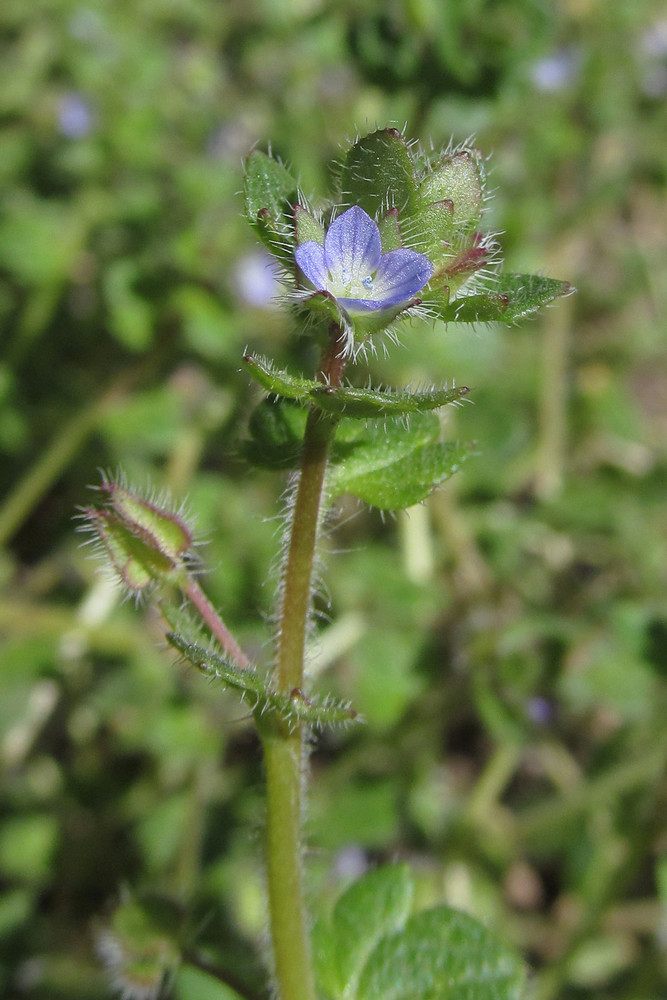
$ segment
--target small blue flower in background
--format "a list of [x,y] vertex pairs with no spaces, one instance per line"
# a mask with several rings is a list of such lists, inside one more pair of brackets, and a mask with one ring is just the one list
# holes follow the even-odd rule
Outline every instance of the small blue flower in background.
[[336,218],[327,231],[324,246],[314,241],[303,242],[295,251],[295,259],[304,276],[316,290],[329,293],[343,310],[352,315],[390,310],[395,314],[407,307],[432,276],[434,266],[427,256],[406,248],[398,248],[383,254],[380,234],[377,224],[361,207],[353,206]]
[[245,254],[239,261],[234,273],[236,289],[240,298],[251,307],[266,308],[275,302],[279,288],[279,273],[277,265],[271,256],[264,249]]
[[94,117],[93,112],[87,100],[78,93],[70,92],[62,97],[58,111],[58,123],[61,134],[70,139],[76,139],[83,138],[91,132],[94,124]]

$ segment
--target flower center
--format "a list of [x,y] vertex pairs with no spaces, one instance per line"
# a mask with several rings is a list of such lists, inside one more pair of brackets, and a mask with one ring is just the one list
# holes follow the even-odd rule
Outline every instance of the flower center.
[[331,280],[330,291],[338,297],[365,298],[374,290],[374,273],[366,275],[366,277],[360,278],[355,274],[353,269],[348,267],[343,266],[340,270],[330,271],[329,274]]

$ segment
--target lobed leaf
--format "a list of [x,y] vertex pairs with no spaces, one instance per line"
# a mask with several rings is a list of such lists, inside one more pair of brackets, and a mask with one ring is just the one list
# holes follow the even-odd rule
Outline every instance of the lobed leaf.
[[509,273],[500,275],[497,286],[492,291],[466,296],[446,302],[436,303],[430,300],[428,304],[436,309],[439,317],[446,322],[501,322],[507,324],[515,324],[521,319],[534,313],[558,298],[569,295],[573,289],[568,282],[537,275],[525,275]]
[[421,501],[438,485],[442,483],[457,471],[470,453],[472,446],[460,443],[440,443],[440,423],[433,414],[418,413],[413,415],[408,423],[397,420],[363,426],[351,421],[342,421],[333,449],[327,484],[334,495],[349,493],[370,504],[384,510],[403,509]]

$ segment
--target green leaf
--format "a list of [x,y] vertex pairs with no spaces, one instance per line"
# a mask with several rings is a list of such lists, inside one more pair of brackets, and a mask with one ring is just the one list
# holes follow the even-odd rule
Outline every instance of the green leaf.
[[287,209],[291,210],[297,200],[297,183],[289,171],[275,159],[256,149],[247,158],[245,164],[245,197],[246,209],[249,221],[255,226],[260,212],[267,211],[273,220],[279,220]]
[[322,388],[322,384],[314,380],[294,375],[286,371],[276,369],[269,360],[261,356],[245,355],[243,360],[251,377],[263,387],[267,392],[306,404],[311,401],[311,395],[314,389]]
[[381,867],[367,874],[352,885],[338,900],[330,920],[321,920],[314,929],[314,953],[316,977],[323,992],[336,999],[356,996],[359,979],[367,960],[382,938],[399,930],[404,926],[411,909],[414,890],[414,884],[408,867],[403,865]]
[[415,198],[415,182],[413,165],[406,145],[400,131],[391,128],[377,131],[358,140],[349,150],[343,165],[341,180],[342,194],[353,205],[359,205],[372,217],[376,217],[395,207],[401,212],[412,208]]
[[441,906],[418,914],[409,919],[402,931],[384,937],[370,956],[361,975],[358,989],[353,995],[356,1000],[520,1000],[525,976],[523,964],[512,950],[500,942],[480,923],[468,915]]
[[[421,501],[436,487],[455,473],[472,450],[468,443],[440,443],[440,422],[433,413],[415,412],[406,419],[385,417],[370,424],[354,418],[340,420],[331,452],[326,486],[333,496],[349,493],[370,504],[386,510],[402,509]],[[281,469],[292,468],[298,465],[308,411],[294,403],[268,397],[255,410],[250,421],[251,438],[241,444],[241,452],[250,462],[263,468]],[[356,400],[360,408],[388,404],[392,394],[374,400],[370,398]],[[324,394],[317,397],[318,406],[330,396]],[[443,390],[444,394],[461,394],[463,390]],[[355,404],[354,391],[350,394],[348,402]]]
[[467,387],[436,387],[420,392],[378,390],[343,387],[332,389],[320,386],[313,394],[313,399],[319,407],[331,414],[338,414],[357,419],[375,419],[400,416],[429,411],[460,400],[470,391]]
[[229,986],[215,978],[210,974],[200,969],[183,962],[179,967],[174,978],[173,993],[175,1000],[243,1000],[243,997]]
[[574,290],[568,282],[536,275],[524,275],[508,273],[500,275],[498,284],[493,291],[466,296],[438,304],[429,299],[429,305],[437,308],[439,317],[446,322],[500,322],[513,325],[523,318],[536,312],[541,308],[560,297],[566,296]]
[[293,375],[285,371],[277,370],[264,358],[245,355],[244,361],[252,377],[269,392],[305,404],[313,403],[329,414],[361,419],[378,419],[390,416],[399,416],[436,409],[465,397],[469,391],[467,387],[435,387],[419,392],[364,389],[352,387],[330,388],[317,381]]
[[291,243],[293,239],[292,214],[298,197],[296,181],[285,167],[276,160],[260,151],[255,150],[248,157],[245,164],[245,199],[247,216],[257,234],[268,250],[289,267],[293,266]]
[[364,426],[352,421],[342,421],[333,447],[327,485],[334,495],[349,493],[370,504],[386,510],[402,509],[421,501],[437,486],[456,472],[470,452],[472,446],[458,443],[439,443],[440,423],[434,414],[418,413],[411,416],[408,423],[397,420]]
[[288,694],[277,693],[271,686],[254,668],[241,668],[232,663],[228,658],[187,639],[178,633],[167,632],[166,639],[184,658],[206,676],[239,693],[242,701],[248,699],[257,720],[265,729],[274,715],[291,728],[301,723],[317,728],[346,726],[353,721],[360,721],[348,702],[327,697],[322,700],[306,696],[300,689],[295,689]]

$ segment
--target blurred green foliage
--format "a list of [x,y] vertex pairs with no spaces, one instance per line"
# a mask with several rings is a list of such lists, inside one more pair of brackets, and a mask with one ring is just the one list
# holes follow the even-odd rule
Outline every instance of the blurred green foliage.
[[473,402],[448,418],[480,451],[458,478],[408,515],[392,521],[344,500],[327,545],[327,588],[312,668],[366,715],[367,725],[319,740],[312,758],[309,873],[318,897],[326,899],[368,863],[401,857],[415,868],[420,906],[448,902],[483,918],[529,956],[533,998],[650,1000],[667,989],[665,864],[667,612],[667,363],[664,346],[667,264],[664,134],[667,87],[667,21],[658,0],[498,0],[268,0],[99,2],[6,0],[0,11],[0,769],[0,992],[18,1000],[112,996],[95,950],[115,904],[129,893],[163,893],[177,904],[191,957],[172,985],[179,998],[229,996],[206,972],[207,964],[258,993],[264,976],[253,948],[265,930],[261,865],[262,777],[257,743],[233,702],[172,660],[152,611],[121,603],[79,547],[71,516],[102,469],[123,466],[132,482],[168,488],[196,514],[209,594],[255,657],[266,658],[279,536],[280,475],[248,475],[237,454],[257,392],[239,370],[246,345],[310,376],[315,360],[281,308],[240,208],[241,158],[257,142],[296,166],[306,193],[329,190],[325,165],[355,128],[408,121],[408,133],[438,144],[476,132],[479,147],[493,154],[491,227],[502,231],[507,267],[571,280],[579,293],[518,330],[409,325],[401,348],[372,361],[374,380],[397,386],[447,380],[471,386]]

